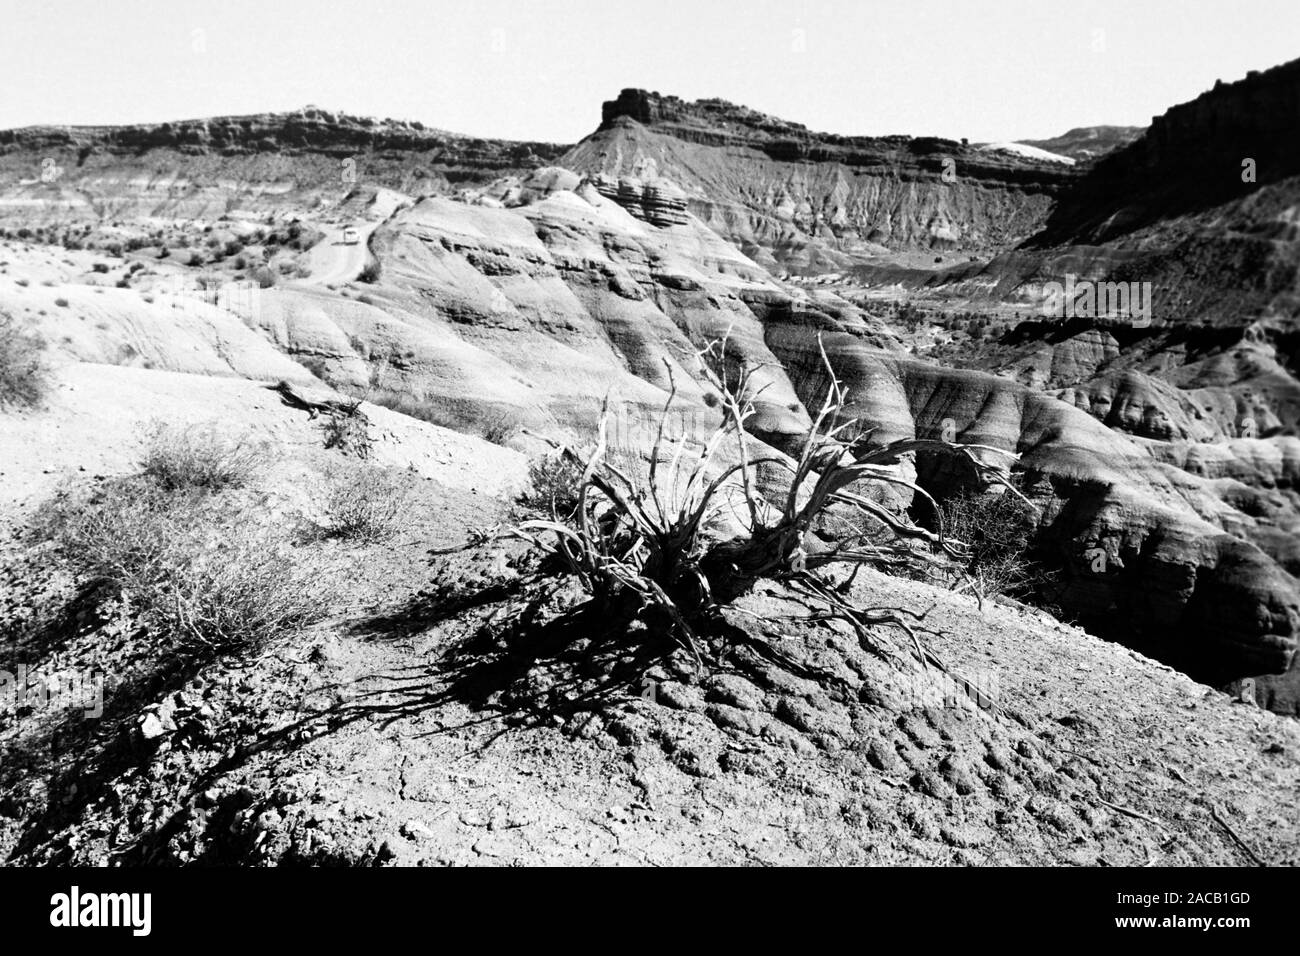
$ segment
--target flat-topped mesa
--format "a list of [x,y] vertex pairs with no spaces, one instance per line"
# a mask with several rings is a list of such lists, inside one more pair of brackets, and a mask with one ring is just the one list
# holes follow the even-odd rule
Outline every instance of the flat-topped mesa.
[[1064,182],[1072,182],[1079,174],[1066,165],[1034,157],[981,149],[965,141],[935,136],[888,135],[884,136],[850,136],[812,131],[805,126],[717,98],[686,101],[674,96],[637,89],[624,89],[616,99],[604,102],[597,136],[632,122],[683,141],[708,146],[753,148],[780,162],[836,162],[850,167],[896,171],[914,166],[938,171],[941,159],[951,157],[961,165],[962,175],[1025,184],[1032,183],[1054,189]]
[[555,144],[475,138],[428,127],[419,122],[376,118],[337,113],[310,106],[292,113],[269,113],[119,126],[40,126],[0,131],[0,153],[37,149],[73,149],[125,155],[152,149],[173,149],[183,153],[237,155],[264,152],[310,152],[345,156],[362,150],[441,151],[520,164],[534,156],[540,164],[561,154],[567,147]]
[[664,176],[686,193],[689,212],[766,268],[791,273],[845,272],[873,258],[899,249],[951,251],[955,254],[1001,251],[1040,231],[1057,195],[1078,180],[1080,172],[1065,162],[980,147],[958,139],[924,136],[847,136],[812,131],[805,126],[718,99],[689,100],[631,88],[603,105],[601,126],[556,162],[588,177],[603,174],[615,182],[629,176],[648,182]]
[[755,135],[781,136],[792,135],[813,136],[804,125],[784,120],[720,99],[705,99],[693,102],[684,101],[678,97],[637,89],[624,89],[615,100],[603,102],[601,129],[613,127],[621,117],[633,120],[644,125],[662,125],[675,127],[684,132],[693,129],[721,134],[734,130],[742,140]]

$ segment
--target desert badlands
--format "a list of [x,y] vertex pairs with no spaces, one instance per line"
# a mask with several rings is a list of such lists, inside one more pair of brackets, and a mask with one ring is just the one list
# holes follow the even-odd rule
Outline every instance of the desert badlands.
[[1141,127],[1089,127],[1030,143],[829,135],[731,103],[627,88],[592,112],[592,132],[575,144],[494,140],[320,109],[124,126],[0,130],[0,685],[0,859],[19,864],[1300,864],[1300,60],[1218,85]]

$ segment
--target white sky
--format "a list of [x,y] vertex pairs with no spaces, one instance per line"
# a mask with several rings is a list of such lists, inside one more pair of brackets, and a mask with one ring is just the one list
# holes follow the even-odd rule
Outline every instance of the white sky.
[[596,128],[601,102],[634,85],[691,99],[716,96],[834,133],[940,135],[982,141],[1048,137],[1082,124],[1146,125],[1154,115],[1213,86],[1300,56],[1300,0],[688,0],[367,0],[0,0],[0,128],[49,123],[112,124],[295,109],[310,103],[329,109],[408,119],[468,134],[572,143]]

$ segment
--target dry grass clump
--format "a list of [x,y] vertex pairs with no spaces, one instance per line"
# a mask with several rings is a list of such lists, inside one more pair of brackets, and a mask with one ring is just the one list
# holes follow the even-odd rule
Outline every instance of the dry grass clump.
[[318,531],[324,537],[364,543],[373,543],[389,539],[395,534],[409,503],[410,487],[405,474],[375,467],[368,467],[332,477],[327,486],[323,506],[323,515],[318,524]]
[[42,342],[38,337],[21,329],[15,319],[7,313],[0,312],[0,407],[32,408],[41,405],[48,389],[47,371],[42,354]]
[[218,491],[246,486],[257,471],[260,453],[245,437],[224,437],[211,427],[179,426],[155,421],[146,431],[145,450],[141,460],[142,473],[166,490],[198,489],[206,491]]
[[314,622],[322,616],[324,607],[319,570],[304,562],[282,528],[260,521],[252,506],[231,490],[248,478],[247,468],[232,462],[228,450],[216,453],[211,445],[179,439],[172,433],[151,444],[143,473],[102,483],[88,492],[59,494],[39,510],[32,526],[37,536],[54,541],[63,560],[80,576],[121,596],[153,633],[164,638],[175,652],[194,657],[253,650],[276,636]]

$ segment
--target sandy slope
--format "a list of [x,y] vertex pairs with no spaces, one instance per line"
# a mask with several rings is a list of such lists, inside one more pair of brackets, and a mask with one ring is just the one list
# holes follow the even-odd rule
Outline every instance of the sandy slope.
[[[17,504],[32,504],[50,493],[60,481],[98,475],[115,475],[134,472],[147,426],[156,419],[183,426],[211,427],[228,436],[244,436],[275,448],[310,448],[322,445],[320,424],[303,411],[289,407],[263,382],[87,363],[72,363],[57,371],[48,407],[35,413],[0,415],[0,516]],[[451,487],[497,495],[519,486],[525,476],[525,459],[516,452],[365,403],[376,464],[412,469]]]

